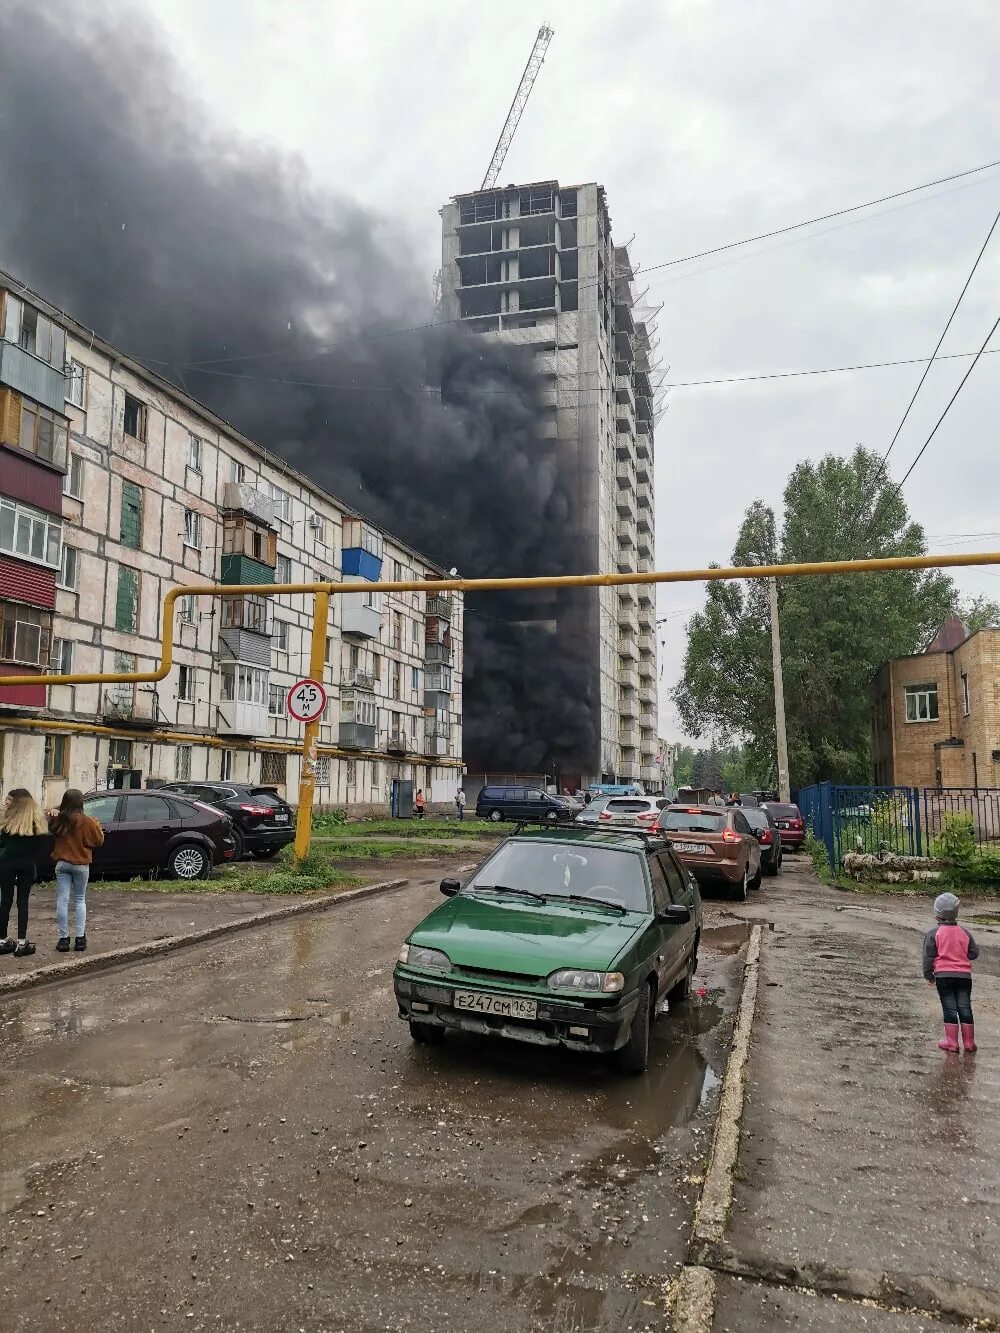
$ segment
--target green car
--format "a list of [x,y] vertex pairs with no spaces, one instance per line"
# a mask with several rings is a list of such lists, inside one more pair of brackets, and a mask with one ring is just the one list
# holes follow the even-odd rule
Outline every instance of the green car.
[[569,827],[519,832],[502,843],[464,885],[446,878],[440,886],[447,899],[418,924],[400,950],[393,981],[401,1019],[408,1021],[414,1041],[429,1043],[441,1040],[449,1029],[592,1052],[615,1052],[621,1069],[639,1073],[647,1067],[650,1031],[662,995],[673,1004],[686,998],[696,966],[703,911],[698,889],[665,840],[647,833]]

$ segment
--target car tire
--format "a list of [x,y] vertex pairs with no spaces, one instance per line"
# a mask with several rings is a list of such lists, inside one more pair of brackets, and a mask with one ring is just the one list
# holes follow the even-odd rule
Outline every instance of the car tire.
[[553,824],[557,823],[560,817],[559,813],[555,811],[549,811],[546,816],[546,820],[549,824]]
[[212,858],[205,848],[195,843],[182,843],[173,849],[167,858],[166,869],[170,878],[190,881],[207,878],[212,866]]
[[759,890],[761,886],[763,873],[762,869],[762,865],[759,865],[756,875],[749,881],[748,886],[750,890]]
[[629,1032],[627,1043],[616,1052],[616,1061],[620,1070],[628,1073],[639,1074],[645,1072],[648,1066],[651,1022],[654,1003],[652,986],[646,986],[641,996]]
[[504,817],[502,811],[497,809],[493,809],[488,812],[487,817],[493,823],[502,822]]
[[242,860],[246,854],[246,844],[244,836],[239,830],[234,827],[231,835],[234,842],[233,860],[236,861]]
[[433,1024],[414,1020],[410,1020],[409,1027],[412,1040],[418,1044],[436,1045],[441,1043],[445,1036],[443,1028]]
[[667,993],[667,1000],[671,1007],[684,1002],[690,997],[691,989],[697,966],[697,958],[698,942],[696,938],[691,951],[684,974]]
[[749,883],[749,871],[747,866],[744,871],[740,883],[734,886],[734,896],[737,901],[746,903],[747,899]]

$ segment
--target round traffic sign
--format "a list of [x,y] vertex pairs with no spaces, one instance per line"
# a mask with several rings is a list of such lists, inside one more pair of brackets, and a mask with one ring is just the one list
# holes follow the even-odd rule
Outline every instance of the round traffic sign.
[[289,715],[295,720],[306,723],[316,721],[322,714],[327,704],[327,694],[323,685],[314,679],[301,679],[290,688],[286,697],[286,708]]

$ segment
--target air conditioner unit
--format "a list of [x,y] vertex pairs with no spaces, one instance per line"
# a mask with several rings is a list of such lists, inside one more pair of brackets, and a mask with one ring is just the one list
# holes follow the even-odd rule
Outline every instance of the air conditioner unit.
[[320,515],[314,513],[310,515],[307,522],[310,529],[321,533],[324,527],[324,522]]

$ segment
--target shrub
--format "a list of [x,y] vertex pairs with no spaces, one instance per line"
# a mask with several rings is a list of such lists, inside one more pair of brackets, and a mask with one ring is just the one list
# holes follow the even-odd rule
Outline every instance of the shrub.
[[828,851],[825,844],[821,841],[810,835],[805,840],[805,848],[811,860],[814,871],[818,877],[824,880],[829,880],[831,875],[831,869]]
[[972,816],[962,813],[948,813],[943,816],[940,832],[936,838],[932,840],[931,849],[934,856],[952,861],[960,872],[966,872],[978,855]]

